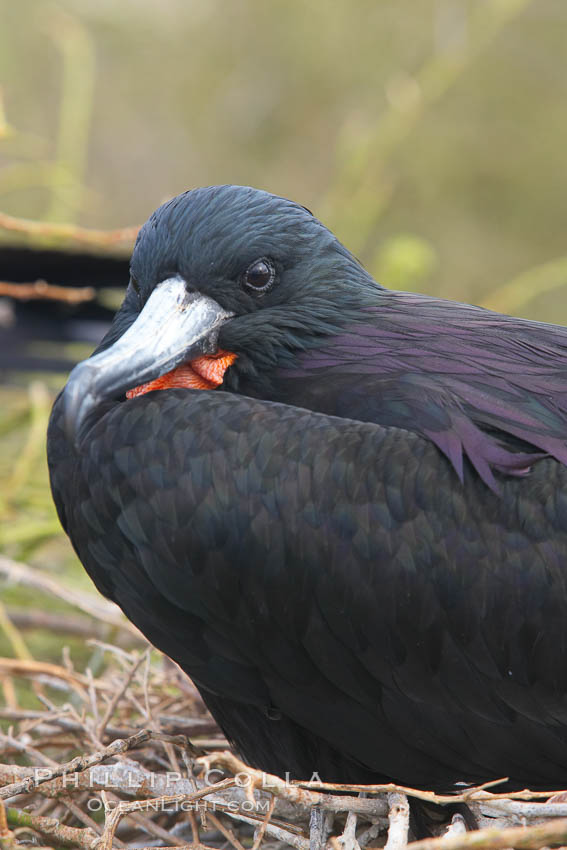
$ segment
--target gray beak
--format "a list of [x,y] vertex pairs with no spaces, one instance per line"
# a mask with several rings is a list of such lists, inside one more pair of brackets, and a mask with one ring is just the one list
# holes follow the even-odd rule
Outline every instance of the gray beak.
[[104,351],[77,365],[72,371],[64,391],[64,420],[67,437],[77,444],[81,435],[81,430],[89,415],[100,402],[123,395],[127,390],[146,382],[154,380],[183,362],[217,350],[218,333],[220,326],[232,316],[210,297],[197,293],[188,292],[186,282],[179,276],[168,279],[157,285],[136,320],[116,343]]

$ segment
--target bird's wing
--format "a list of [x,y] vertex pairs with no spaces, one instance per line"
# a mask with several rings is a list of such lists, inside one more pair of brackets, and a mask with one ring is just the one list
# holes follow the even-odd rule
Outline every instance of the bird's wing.
[[496,489],[493,471],[520,477],[539,456],[550,455],[567,464],[567,329],[493,313],[483,309],[407,293],[387,293],[381,294],[382,306],[367,309],[359,323],[299,357],[295,368],[280,372],[285,385],[282,397],[292,399],[298,392],[306,406],[347,417],[413,430],[435,443],[449,459],[462,479],[463,459],[467,458],[487,484]]
[[[91,575],[153,642],[183,666],[203,688],[222,697],[266,708],[273,706],[299,724],[339,746],[354,759],[387,775],[427,782],[433,764],[437,775],[479,777],[501,772],[503,762],[520,776],[528,748],[538,756],[530,781],[547,780],[565,762],[567,743],[567,681],[565,616],[567,533],[567,472],[554,460],[541,461],[527,480],[503,479],[500,498],[467,472],[464,488],[431,443],[413,434],[222,393],[167,390],[115,406],[86,435],[79,457],[67,465],[53,463],[54,489],[67,491],[67,523],[76,549]],[[55,414],[49,439],[54,453],[60,425]],[[427,757],[429,774],[419,774]]]

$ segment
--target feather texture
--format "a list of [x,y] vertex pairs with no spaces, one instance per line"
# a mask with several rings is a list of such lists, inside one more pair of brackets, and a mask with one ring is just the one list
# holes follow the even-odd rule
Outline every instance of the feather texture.
[[363,319],[349,329],[328,339],[323,346],[300,354],[293,369],[280,369],[276,396],[290,403],[303,403],[332,414],[404,428],[428,437],[448,458],[462,481],[464,456],[492,489],[499,489],[493,472],[525,477],[534,462],[547,455],[567,464],[567,333],[566,329],[496,314],[474,307],[406,293],[381,293],[380,305],[366,308]]

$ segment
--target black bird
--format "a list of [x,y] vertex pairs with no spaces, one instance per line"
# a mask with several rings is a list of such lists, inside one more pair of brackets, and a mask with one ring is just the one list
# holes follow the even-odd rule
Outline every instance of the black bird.
[[384,290],[345,248],[306,208],[259,190],[226,185],[190,191],[162,205],[143,227],[134,250],[128,292],[107,336],[92,357],[76,367],[55,405],[47,438],[52,487],[61,522],[98,589],[116,602],[140,629],[192,677],[222,729],[250,764],[281,775],[356,783],[389,780],[438,790],[508,776],[512,786],[563,787],[567,779],[567,330],[424,296]]

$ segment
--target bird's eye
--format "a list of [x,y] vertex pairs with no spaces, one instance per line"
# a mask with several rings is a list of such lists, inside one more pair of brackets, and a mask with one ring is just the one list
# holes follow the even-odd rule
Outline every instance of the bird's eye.
[[243,281],[246,287],[258,292],[265,291],[272,285],[275,277],[275,269],[273,264],[269,259],[263,258],[256,261],[250,265],[244,274]]

